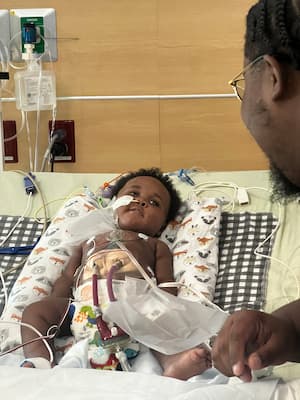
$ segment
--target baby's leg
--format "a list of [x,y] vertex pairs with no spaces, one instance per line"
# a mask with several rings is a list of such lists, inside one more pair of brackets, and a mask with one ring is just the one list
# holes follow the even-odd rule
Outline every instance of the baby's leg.
[[[38,302],[30,304],[29,306],[25,308],[22,318],[22,323],[30,325],[37,329],[43,336],[46,336],[50,327],[60,324],[67,310],[68,304],[68,299],[49,297]],[[50,355],[45,345],[43,340],[36,340],[24,346],[24,353],[26,358],[33,358],[40,357],[49,361],[50,359]],[[21,327],[22,343],[24,344],[37,338],[39,336],[34,331],[26,326],[22,325]],[[61,326],[60,330],[64,331],[67,327],[70,321],[67,317]],[[47,339],[47,341],[53,350],[53,339]],[[30,363],[24,363],[23,367],[30,367]],[[54,333],[54,328],[48,332],[50,333]]]
[[201,374],[206,370],[212,366],[211,357],[211,353],[205,348],[200,346],[172,355],[166,355],[155,351],[153,352],[156,357],[159,361],[163,370],[163,375],[169,377],[178,378],[176,379],[186,380],[194,376]]

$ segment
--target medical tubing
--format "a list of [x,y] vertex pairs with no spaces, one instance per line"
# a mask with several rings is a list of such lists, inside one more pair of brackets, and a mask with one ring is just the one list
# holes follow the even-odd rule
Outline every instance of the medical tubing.
[[32,197],[32,193],[30,193],[27,202],[26,207],[24,211],[15,224],[8,233],[5,238],[2,239],[0,243],[0,247],[6,242],[13,233],[18,226],[24,219],[28,211],[30,210],[31,206]]
[[142,276],[146,281],[152,288],[156,288],[157,286],[154,282],[148,275],[138,262],[131,252],[129,252],[125,245],[121,242],[120,241],[116,241],[117,244],[120,248],[121,249],[126,251],[128,255],[131,260],[135,265]]
[[29,157],[30,171],[33,171],[33,160],[32,149],[32,145],[30,131],[30,127],[28,117],[28,113],[29,112],[25,111],[25,119],[26,133],[28,145],[28,153]]
[[17,133],[7,138],[3,138],[5,144],[6,143],[16,139],[23,130],[25,126],[25,113],[22,109],[21,112],[21,122],[20,127],[17,132]]
[[108,273],[106,281],[107,288],[109,300],[112,302],[116,301],[116,299],[114,295],[112,282],[113,278],[113,275],[115,271],[122,267],[122,263],[119,259],[115,264],[112,265]]
[[122,370],[122,371],[129,372],[131,371],[131,368],[129,363],[125,352],[120,348],[115,352],[115,354],[120,363]]
[[93,303],[95,307],[99,307],[98,290],[98,279],[97,274],[93,274],[92,277],[92,289],[93,299]]
[[[2,288],[4,296],[4,307],[1,315],[4,315],[5,312],[7,308],[8,296],[7,288],[6,285],[3,273],[2,272],[0,268],[0,279],[2,284]],[[1,319],[1,316],[0,317]]]
[[8,324],[13,324],[17,325],[24,326],[34,331],[38,336],[39,337],[30,340],[26,342],[15,346],[1,353],[0,352],[0,357],[19,349],[20,348],[32,343],[33,343],[39,340],[42,340],[49,353],[50,359],[50,363],[52,363],[54,359],[53,352],[48,342],[47,343],[47,339],[51,339],[56,335],[56,331],[54,334],[50,335],[43,335],[33,326],[29,324],[22,322],[8,321],[0,320],[0,325],[1,323]]
[[[59,323],[56,326],[55,324],[49,327],[45,336],[33,326],[24,322],[20,322],[0,320],[0,324],[12,324],[17,325],[24,326],[34,331],[38,336],[38,337],[32,339],[24,343],[15,346],[1,353],[0,352],[0,357],[17,350],[22,347],[40,340],[42,340],[44,344],[48,351],[50,357],[49,361],[51,365],[54,360],[54,356],[51,347],[47,341],[47,339],[54,339],[58,332],[60,328],[68,313],[70,305],[72,300],[69,298],[67,307],[65,312]],[[54,328],[54,332],[52,334],[51,332]]]

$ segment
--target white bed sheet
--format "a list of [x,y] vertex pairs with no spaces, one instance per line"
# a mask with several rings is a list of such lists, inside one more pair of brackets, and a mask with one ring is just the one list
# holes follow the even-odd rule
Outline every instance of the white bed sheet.
[[[85,369],[55,368],[48,370],[21,368],[9,366],[0,366],[1,392],[1,398],[13,400],[22,398],[22,400],[33,399],[41,399],[46,400],[63,398],[65,400],[88,400],[105,399],[116,400],[120,399],[139,400],[200,400],[214,400],[218,399],[227,400],[271,400],[276,392],[277,382],[276,380],[246,384],[234,381],[230,384],[218,384],[203,382],[189,382],[153,375],[144,374],[136,372],[118,372],[89,370]],[[293,397],[277,397],[276,400],[289,400]]]

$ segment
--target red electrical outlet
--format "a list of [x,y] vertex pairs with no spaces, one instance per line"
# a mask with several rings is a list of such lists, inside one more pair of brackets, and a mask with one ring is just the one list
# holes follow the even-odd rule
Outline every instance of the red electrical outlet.
[[6,141],[5,139],[8,139],[16,135],[16,122],[13,120],[5,120],[7,121],[3,121],[3,125],[4,147],[4,157],[5,163],[17,163],[18,161],[18,153],[17,142],[17,138],[15,138],[11,140]]
[[[65,134],[62,138],[55,143],[57,149],[57,153],[54,158],[54,162],[75,162],[75,143],[74,124],[74,120],[55,120],[54,130],[63,130]],[[52,119],[49,122],[49,136],[52,128]]]

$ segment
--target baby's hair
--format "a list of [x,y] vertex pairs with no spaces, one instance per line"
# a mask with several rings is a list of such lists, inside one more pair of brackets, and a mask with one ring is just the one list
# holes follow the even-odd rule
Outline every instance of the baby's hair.
[[249,61],[253,61],[258,56],[266,54],[274,56],[279,62],[285,62],[290,65],[295,69],[300,70],[300,0],[259,0],[249,11],[247,18],[247,23],[245,39],[244,55]]
[[133,172],[129,172],[118,179],[114,185],[111,189],[112,193],[112,197],[118,194],[119,192],[124,186],[127,182],[136,177],[143,176],[147,176],[152,177],[160,181],[170,194],[170,206],[169,211],[167,217],[166,223],[174,219],[181,205],[181,200],[179,195],[177,191],[174,187],[169,176],[163,174],[159,168],[152,167],[154,168],[144,169],[142,168],[138,170]]

